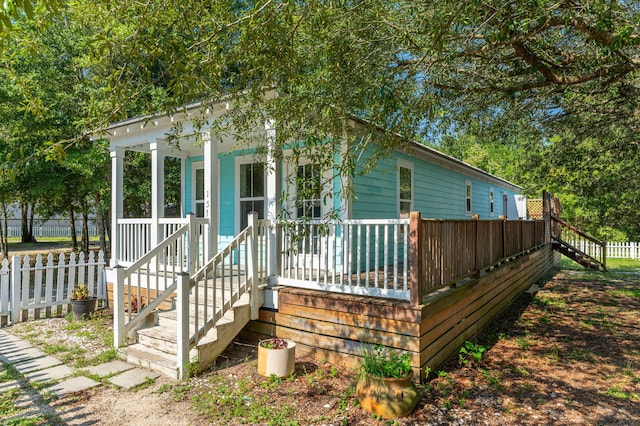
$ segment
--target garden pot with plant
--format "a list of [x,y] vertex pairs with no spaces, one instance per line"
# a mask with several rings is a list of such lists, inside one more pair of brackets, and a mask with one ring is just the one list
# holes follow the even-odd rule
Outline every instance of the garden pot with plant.
[[382,345],[366,346],[363,352],[363,358],[361,362],[361,373],[356,388],[356,396],[361,406],[366,410],[378,416],[385,418],[403,417],[413,412],[418,400],[418,389],[412,381],[413,375],[408,352],[400,355],[393,351],[388,349]]
[[92,297],[87,288],[83,283],[79,283],[72,291],[70,295],[72,310],[75,319],[78,320],[82,318],[95,310],[97,297]]
[[287,339],[273,338],[269,338],[259,342],[258,347],[258,373],[265,377],[269,377],[273,375],[280,377],[289,377],[295,370],[295,342]]

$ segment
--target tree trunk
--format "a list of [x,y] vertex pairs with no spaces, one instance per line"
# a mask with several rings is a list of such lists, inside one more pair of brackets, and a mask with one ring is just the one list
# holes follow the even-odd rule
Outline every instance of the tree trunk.
[[78,246],[76,232],[74,214],[74,210],[73,206],[71,202],[69,202],[68,205],[68,211],[70,228],[71,234],[72,248],[75,252],[76,251]]
[[87,254],[88,254],[89,250],[89,239],[88,220],[88,215],[86,205],[82,212],[82,245],[81,250]]
[[107,232],[106,225],[106,219],[102,207],[100,194],[96,194],[94,200],[95,204],[96,218],[98,228],[98,232],[100,240],[100,248],[105,254],[105,256],[108,260],[108,254],[107,250],[106,237]]
[[28,203],[22,203],[21,206],[21,237],[21,243],[29,243],[36,242],[29,227],[29,207]]
[[29,231],[29,235],[30,235],[33,242],[37,242],[34,236],[34,229],[35,209],[35,203],[34,203],[30,205],[29,220],[29,225],[28,223]]

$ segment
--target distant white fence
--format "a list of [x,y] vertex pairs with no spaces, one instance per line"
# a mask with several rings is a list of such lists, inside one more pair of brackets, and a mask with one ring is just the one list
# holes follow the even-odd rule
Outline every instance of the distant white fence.
[[57,256],[50,254],[45,258],[41,255],[37,255],[33,264],[30,256],[13,256],[11,262],[7,259],[3,259],[0,269],[0,325],[14,324],[32,318],[38,319],[42,317],[59,316],[70,311],[69,295],[78,283],[83,283],[88,287],[90,294],[100,299],[106,299],[106,286],[104,276],[105,259],[104,254],[101,250],[96,256],[96,252],[90,252],[88,258],[83,252],[78,255],[72,253],[67,257],[64,253]]
[[607,246],[606,250],[607,254],[607,258],[628,258],[633,259],[640,260],[640,242],[607,242]]
[[[612,258],[633,259],[640,260],[640,242],[606,242],[606,258],[610,259]],[[594,252],[599,249],[599,246],[591,242],[584,240],[580,242],[569,241],[574,247],[578,248],[591,256]]]
[[[71,228],[68,226],[35,226],[33,229],[33,236],[36,237],[71,237]],[[8,227],[7,233],[9,237],[22,237],[22,228],[18,226],[14,226],[12,227]],[[89,237],[93,237],[98,236],[98,230],[97,226],[88,226]],[[82,227],[79,225],[76,229],[76,235],[81,237]]]

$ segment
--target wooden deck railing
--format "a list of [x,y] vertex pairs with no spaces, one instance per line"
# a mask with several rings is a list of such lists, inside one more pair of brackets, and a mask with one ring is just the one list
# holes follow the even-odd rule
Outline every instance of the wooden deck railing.
[[410,217],[411,301],[415,304],[422,304],[423,297],[439,289],[480,273],[484,270],[539,246],[545,244],[545,221],[507,221],[485,220],[438,220],[422,219],[419,212],[412,212]]
[[283,250],[281,256],[279,273],[277,280],[278,284],[332,292],[409,300],[408,279],[409,254],[408,249],[409,219],[373,219],[371,220],[347,220],[329,223],[317,220],[293,222],[288,222],[279,226]]
[[545,221],[451,220],[439,220],[421,219],[419,213],[411,213],[411,219],[367,220],[347,220],[335,223],[323,223],[319,221],[289,223],[281,227],[283,247],[278,284],[341,293],[393,298],[420,304],[425,296],[441,288],[460,281],[545,243]]

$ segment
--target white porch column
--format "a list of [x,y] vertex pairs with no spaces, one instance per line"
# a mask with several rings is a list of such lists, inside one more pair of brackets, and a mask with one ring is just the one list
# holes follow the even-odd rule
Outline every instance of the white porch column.
[[205,233],[204,244],[204,250],[205,260],[209,260],[217,253],[218,249],[219,225],[218,221],[219,217],[219,171],[218,146],[216,142],[211,140],[211,132],[205,132],[202,136],[204,143],[204,195],[205,199],[204,210],[204,217],[208,220],[209,226],[209,232]]
[[275,227],[281,214],[282,203],[280,199],[282,192],[282,164],[281,153],[277,151],[275,121],[272,119],[267,119],[265,123],[265,128],[267,135],[267,143],[268,149],[266,161],[266,219],[272,223],[273,231],[269,236],[268,249],[268,273],[270,284],[273,284],[280,268],[280,255],[282,252],[282,244],[280,231],[279,227]]
[[152,174],[151,195],[151,215],[152,219],[151,232],[151,248],[155,247],[159,242],[163,240],[162,229],[159,223],[159,219],[164,216],[164,181],[165,177],[164,166],[164,160],[165,156],[161,142],[150,143],[151,155]]
[[117,148],[111,148],[110,154],[112,163],[111,194],[111,222],[111,253],[110,266],[115,267],[121,254],[119,250],[120,244],[120,238],[118,230],[118,220],[123,217],[123,174],[124,150]]

